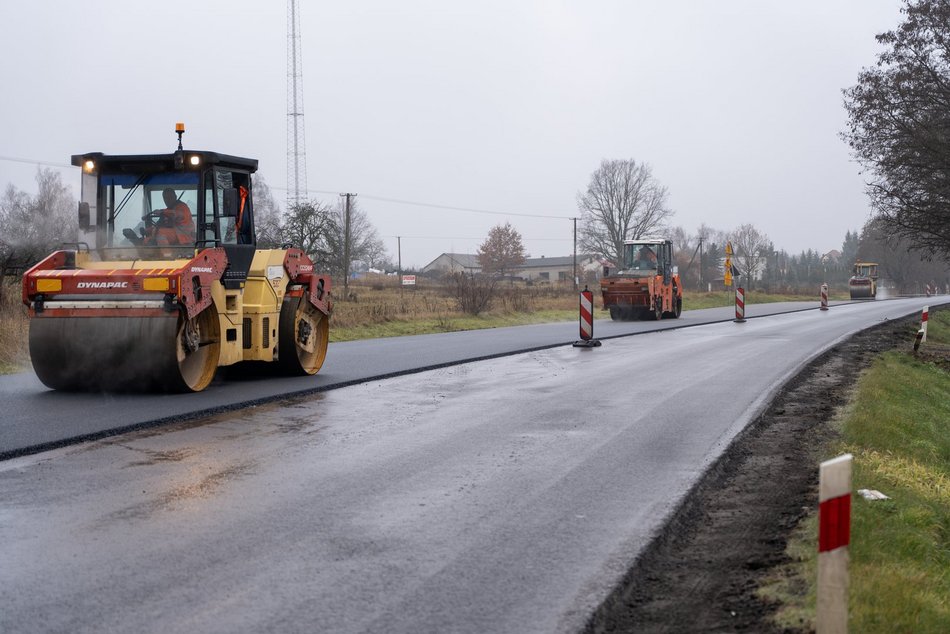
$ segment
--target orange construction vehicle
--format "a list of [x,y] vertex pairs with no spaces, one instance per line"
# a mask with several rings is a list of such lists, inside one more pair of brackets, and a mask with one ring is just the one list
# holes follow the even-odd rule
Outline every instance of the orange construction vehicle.
[[682,310],[682,287],[677,269],[673,264],[673,243],[667,239],[639,239],[625,241],[619,270],[612,272],[606,266],[600,283],[604,308],[608,310],[612,320],[679,318]]
[[314,262],[300,249],[257,249],[255,236],[252,179],[258,161],[206,151],[182,150],[183,123],[178,125],[178,151],[168,154],[130,155],[81,154],[72,156],[72,163],[82,169],[81,201],[79,207],[79,242],[53,253],[25,273],[22,297],[30,312],[30,354],[36,374],[44,384],[54,389],[107,391],[126,390],[201,391],[211,382],[218,367],[247,361],[266,362],[288,374],[315,374],[323,364],[328,345],[328,322],[331,311],[330,277],[316,272]]

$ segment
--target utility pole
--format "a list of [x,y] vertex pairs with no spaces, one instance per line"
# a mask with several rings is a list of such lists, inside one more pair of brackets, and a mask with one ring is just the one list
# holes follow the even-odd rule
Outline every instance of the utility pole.
[[703,236],[699,237],[700,260],[699,283],[699,288],[701,292],[704,287],[703,268],[704,270],[703,244],[704,240]]
[[401,236],[397,236],[397,277],[400,293],[402,293],[402,280],[401,257]]
[[339,195],[345,198],[344,238],[344,251],[343,255],[344,261],[344,297],[348,299],[348,280],[350,272],[350,242],[351,238],[350,233],[351,198],[357,196],[357,194],[351,193],[343,193]]
[[578,288],[577,263],[577,219],[575,216],[573,219],[573,274],[574,290],[576,291]]

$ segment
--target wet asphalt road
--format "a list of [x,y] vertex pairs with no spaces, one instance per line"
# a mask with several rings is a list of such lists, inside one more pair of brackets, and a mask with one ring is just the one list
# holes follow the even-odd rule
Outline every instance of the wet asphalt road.
[[916,299],[850,305],[823,313],[811,311],[610,340],[594,351],[565,346],[378,381],[0,462],[0,631],[35,632],[577,632],[700,475],[797,369],[847,334],[938,302]]
[[[338,343],[330,344],[326,361],[318,376],[300,378],[248,376],[226,379],[224,371],[206,391],[196,394],[148,395],[61,393],[46,389],[32,372],[0,377],[0,460],[7,458],[162,422],[176,421],[259,403],[290,394],[309,393],[461,362],[572,343],[579,338],[577,322],[566,322],[474,331]],[[596,320],[594,333],[596,338],[609,338],[661,329],[689,326],[733,319],[734,308],[717,308],[684,312],[680,319],[655,322],[616,322]],[[817,309],[817,302],[750,305],[746,314],[750,317],[794,310]]]

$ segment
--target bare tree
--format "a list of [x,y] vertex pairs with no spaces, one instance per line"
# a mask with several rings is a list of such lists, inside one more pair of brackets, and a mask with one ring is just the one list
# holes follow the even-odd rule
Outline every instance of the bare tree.
[[578,205],[582,218],[580,237],[581,248],[589,252],[598,253],[615,262],[621,262],[624,240],[639,238],[664,229],[667,221],[674,213],[666,206],[668,191],[653,178],[651,166],[632,160],[605,160],[592,175],[586,192],[578,195]]
[[17,272],[27,265],[34,259],[36,250],[30,236],[33,230],[32,215],[33,201],[26,192],[21,191],[9,184],[0,203],[0,281],[4,280],[6,275]]
[[507,222],[503,225],[497,225],[491,228],[485,241],[480,246],[477,253],[478,260],[483,272],[487,274],[503,277],[525,262],[526,255],[521,234]]
[[683,284],[687,287],[693,287],[698,280],[700,265],[698,235],[690,235],[684,228],[677,226],[670,230],[669,235],[674,247],[674,261],[678,268]]
[[893,232],[912,239],[915,244],[935,253],[950,257],[950,161],[950,10],[947,0],[906,0],[902,10],[905,20],[897,29],[878,35],[877,40],[886,48],[879,54],[876,66],[860,72],[857,85],[845,91],[845,104],[849,117],[849,129],[844,135],[858,161],[874,175],[866,190],[883,223]]
[[77,206],[69,187],[63,184],[60,173],[47,168],[38,168],[36,175],[38,190],[36,196],[31,196],[9,184],[0,202],[0,281],[10,274],[18,278],[24,270],[67,242],[76,240],[77,223],[75,215]]
[[283,222],[281,210],[263,176],[259,172],[252,175],[254,207],[254,221],[258,248],[272,249],[280,247],[283,236]]
[[332,271],[332,240],[338,231],[335,222],[335,216],[330,207],[317,201],[307,201],[291,205],[283,224],[281,234],[284,240],[301,249],[314,259],[321,271]]
[[349,249],[345,249],[347,232],[345,203],[341,199],[332,210],[333,230],[329,236],[330,264],[333,276],[343,276],[348,268],[345,261],[345,253],[349,252],[350,264],[359,261],[370,267],[377,268],[377,264],[385,262],[388,258],[385,246],[376,229],[372,224],[367,214],[355,200],[351,201],[349,219]]
[[744,224],[731,233],[730,239],[734,248],[733,262],[745,280],[746,285],[751,286],[759,272],[763,270],[768,257],[773,255],[773,244],[766,234],[759,232],[752,224]]
[[698,243],[697,240],[698,236],[691,235],[682,226],[676,226],[669,230],[669,236],[673,243],[674,248],[677,254],[685,253],[690,254]]
[[911,239],[894,233],[889,228],[889,224],[879,217],[868,221],[861,234],[858,255],[861,260],[878,263],[881,276],[894,283],[900,293],[920,293],[927,284],[934,284],[943,289],[950,281],[950,270],[944,262],[928,260]]

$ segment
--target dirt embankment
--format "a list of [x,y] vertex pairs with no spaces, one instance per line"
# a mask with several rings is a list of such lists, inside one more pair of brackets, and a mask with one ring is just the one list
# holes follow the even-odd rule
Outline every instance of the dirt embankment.
[[780,392],[776,399],[731,447],[705,477],[668,526],[631,569],[621,587],[617,588],[591,619],[587,632],[717,632],[726,631],[777,632],[769,619],[776,607],[756,597],[756,590],[770,568],[787,562],[785,547],[790,534],[804,516],[815,509],[817,497],[817,448],[834,437],[833,420],[836,408],[844,405],[859,374],[879,353],[901,346],[911,348],[913,343],[907,336],[914,318],[892,321],[861,333],[829,350],[810,364]]

